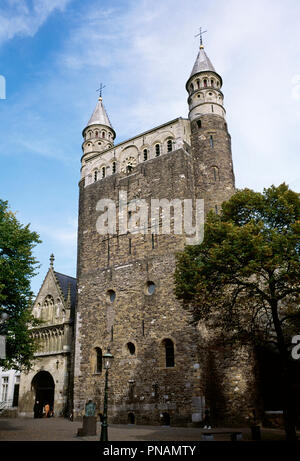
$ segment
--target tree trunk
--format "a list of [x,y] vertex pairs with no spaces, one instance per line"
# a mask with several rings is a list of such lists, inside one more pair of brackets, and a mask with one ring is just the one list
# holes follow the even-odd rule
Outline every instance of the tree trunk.
[[280,322],[278,315],[278,302],[276,299],[272,299],[271,302],[272,313],[274,325],[277,337],[277,342],[282,365],[283,375],[283,406],[284,426],[286,434],[286,439],[289,441],[293,441],[297,440],[295,417],[294,409],[293,394],[293,390],[291,384],[291,379],[289,369],[289,357],[287,348],[286,348],[283,334]]

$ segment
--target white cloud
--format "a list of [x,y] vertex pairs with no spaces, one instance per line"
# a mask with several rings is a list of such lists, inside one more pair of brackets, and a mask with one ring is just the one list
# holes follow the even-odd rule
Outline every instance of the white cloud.
[[27,0],[2,0],[2,5],[0,9],[0,45],[16,36],[34,36],[38,30],[43,24],[51,13],[56,10],[63,11],[67,5],[72,0],[34,0],[30,2]]

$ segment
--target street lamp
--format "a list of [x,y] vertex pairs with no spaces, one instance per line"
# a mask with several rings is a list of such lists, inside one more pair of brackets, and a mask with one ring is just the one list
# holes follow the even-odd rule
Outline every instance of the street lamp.
[[101,432],[100,441],[104,441],[104,442],[108,441],[108,434],[107,427],[108,429],[107,418],[108,396],[108,372],[112,364],[114,358],[113,356],[110,352],[110,348],[108,347],[107,353],[103,355],[104,365],[105,371],[106,369],[105,376],[105,382],[104,401],[104,405],[103,418],[101,428]]

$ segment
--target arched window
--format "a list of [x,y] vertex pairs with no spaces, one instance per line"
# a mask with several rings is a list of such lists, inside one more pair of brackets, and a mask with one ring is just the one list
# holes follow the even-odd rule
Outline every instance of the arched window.
[[193,92],[194,91],[194,87],[192,83],[190,85],[190,91]]
[[130,343],[127,343],[127,348],[130,354],[130,355],[134,355],[135,353],[135,346],[132,342],[128,342]]
[[98,138],[98,131],[95,132],[95,137]]
[[201,128],[202,127],[202,123],[201,120],[198,120],[197,123],[198,128]]
[[102,373],[102,352],[101,348],[96,348],[95,351],[96,355],[95,372],[96,373]]
[[214,167],[216,166],[212,167],[213,178],[215,182],[219,179],[219,174],[218,167]]
[[197,88],[200,89],[200,81],[198,78],[196,82],[197,82]]
[[92,136],[92,132],[90,130],[89,135],[90,139]]
[[105,178],[106,174],[106,168],[104,167],[103,166],[101,172],[102,170],[102,178]]
[[115,160],[112,164],[112,173],[115,174],[116,172],[116,164]]
[[98,178],[98,171],[96,171],[98,170],[94,171],[94,182],[96,182]]
[[156,157],[160,156],[160,146],[161,145],[157,144],[155,146],[155,153]]
[[172,150],[172,140],[168,140],[167,143],[167,152],[171,152]]
[[165,350],[165,364],[166,368],[170,368],[175,366],[174,349],[174,345],[172,340],[170,339],[167,339],[163,340],[163,346]]
[[214,81],[215,80],[211,79],[211,84],[212,88],[214,85]]
[[214,142],[213,137],[214,136],[210,135],[210,147],[213,148],[214,146]]
[[103,130],[102,134],[102,138],[105,138],[105,132]]
[[206,89],[207,85],[207,79],[204,79],[204,86]]
[[143,154],[143,159],[145,162],[148,158],[148,153],[147,149],[144,149]]
[[116,297],[116,292],[113,290],[108,290],[107,294],[108,294],[109,301],[112,303],[115,301]]

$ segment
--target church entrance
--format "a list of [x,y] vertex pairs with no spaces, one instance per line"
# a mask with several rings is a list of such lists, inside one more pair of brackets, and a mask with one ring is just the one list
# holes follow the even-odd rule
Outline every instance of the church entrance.
[[49,372],[45,371],[39,371],[34,377],[32,381],[32,387],[35,392],[35,403],[38,402],[39,412],[41,415],[43,407],[47,404],[49,404],[51,413],[54,409],[54,390],[55,386],[54,381],[52,376]]

